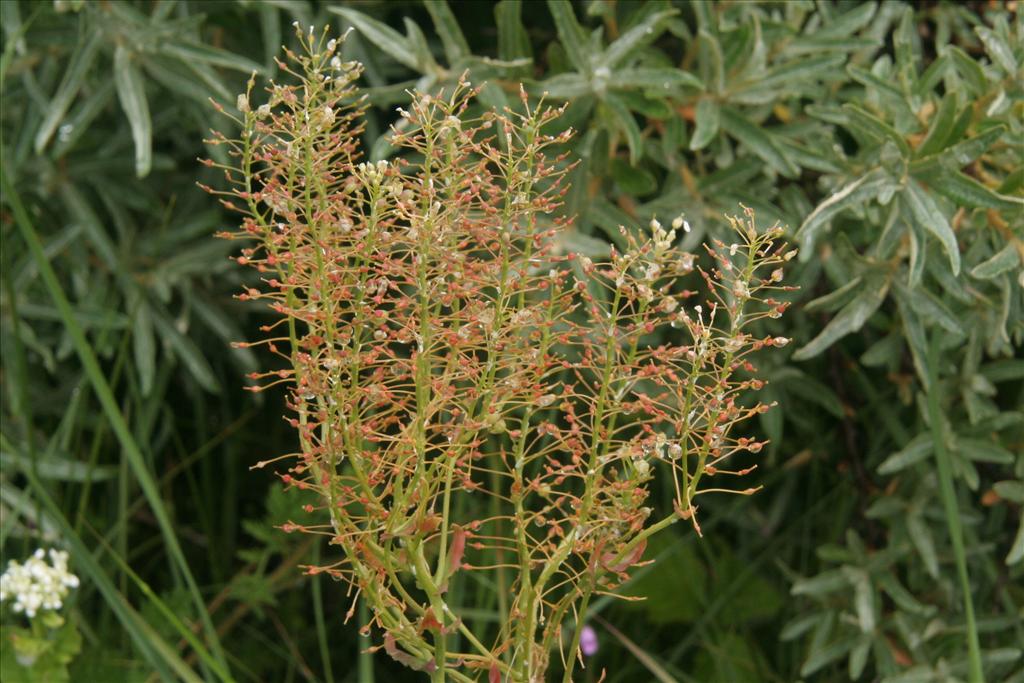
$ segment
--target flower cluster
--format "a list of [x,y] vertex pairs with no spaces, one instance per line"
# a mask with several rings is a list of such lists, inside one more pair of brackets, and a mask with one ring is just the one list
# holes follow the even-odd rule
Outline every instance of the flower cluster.
[[50,549],[48,553],[52,566],[46,562],[47,553],[41,547],[23,564],[13,560],[9,561],[7,570],[0,576],[0,602],[13,600],[12,609],[31,618],[41,610],[59,610],[70,589],[79,586],[79,578],[68,571],[68,552]]
[[[752,211],[733,219],[736,243],[712,242],[705,256],[680,250],[677,231],[690,232],[682,215],[667,230],[655,219],[646,231],[622,229],[622,248],[599,260],[564,250],[565,219],[556,216],[572,164],[561,151],[572,132],[553,133],[562,111],[531,104],[523,91],[514,108],[470,114],[475,91],[466,81],[439,95],[413,94],[389,141],[398,154],[391,162],[364,163],[358,155],[363,101],[353,84],[358,68],[331,65],[336,44],[299,33],[306,52],[281,67],[300,78],[300,86],[270,84],[267,116],[251,110],[249,86],[239,139],[216,137],[238,165],[220,165],[233,189],[213,192],[243,215],[240,231],[225,236],[248,240],[237,262],[256,268],[263,285],[248,287],[239,298],[264,302],[279,318],[261,343],[284,361],[284,367],[253,375],[255,392],[284,383],[301,447],[280,475],[283,483],[319,494],[320,506],[309,505],[282,529],[328,535],[340,553],[333,565],[308,568],[349,583],[368,605],[388,656],[440,679],[470,680],[485,669],[491,680],[542,681],[553,653],[559,653],[569,675],[583,636],[582,620],[567,634],[562,622],[584,612],[591,595],[614,590],[641,561],[648,536],[682,519],[697,525],[697,497],[711,491],[754,492],[705,482],[752,471],[728,463],[758,453],[765,443],[732,435],[733,426],[768,409],[747,396],[759,387],[752,353],[786,340],[754,337],[749,324],[784,311],[774,271],[787,259],[774,243],[782,230],[756,228]],[[497,624],[470,629],[458,610],[471,571],[500,595]],[[659,518],[646,500],[656,477],[674,487],[674,505]]]

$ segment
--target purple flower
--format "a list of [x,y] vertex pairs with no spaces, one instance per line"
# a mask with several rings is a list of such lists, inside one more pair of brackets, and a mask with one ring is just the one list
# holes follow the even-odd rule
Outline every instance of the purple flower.
[[599,645],[596,631],[590,625],[585,625],[581,631],[580,640],[580,648],[584,656],[592,656],[598,652]]

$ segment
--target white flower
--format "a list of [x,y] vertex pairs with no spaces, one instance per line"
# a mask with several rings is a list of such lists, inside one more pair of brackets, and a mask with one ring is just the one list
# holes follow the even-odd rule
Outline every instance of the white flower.
[[39,610],[59,610],[70,589],[79,586],[79,578],[67,570],[68,553],[52,549],[48,553],[52,566],[45,561],[47,554],[41,547],[23,565],[11,559],[6,570],[0,577],[0,603],[12,599],[14,612],[23,612],[30,618],[34,617]]

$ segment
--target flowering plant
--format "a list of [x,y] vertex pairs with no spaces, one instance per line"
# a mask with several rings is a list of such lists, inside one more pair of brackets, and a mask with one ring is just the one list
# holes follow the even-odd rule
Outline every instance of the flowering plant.
[[[368,604],[387,655],[437,680],[543,681],[552,653],[559,653],[566,681],[571,680],[589,599],[596,593],[612,591],[640,561],[650,535],[682,519],[699,530],[697,497],[711,491],[754,492],[704,484],[708,479],[749,473],[728,465],[735,454],[760,451],[764,443],[732,435],[734,425],[769,408],[744,397],[761,386],[750,354],[789,340],[751,335],[751,323],[781,314],[787,305],[771,296],[783,287],[781,264],[793,256],[773,246],[781,229],[757,230],[751,210],[733,221],[736,243],[713,242],[704,260],[677,247],[678,232],[689,228],[680,216],[667,229],[656,219],[642,235],[622,229],[624,249],[599,262],[564,249],[567,221],[555,216],[571,164],[556,150],[572,132],[551,133],[562,110],[529,106],[524,93],[517,111],[469,113],[474,91],[468,81],[436,96],[415,93],[390,142],[402,154],[393,161],[359,162],[362,100],[355,86],[361,66],[339,61],[335,39],[298,32],[304,51],[278,63],[298,84],[270,83],[267,102],[253,108],[254,82],[238,100],[240,138],[217,135],[209,142],[227,147],[234,161],[222,167],[232,189],[212,192],[243,215],[241,230],[228,236],[256,241],[242,249],[238,262],[255,267],[264,282],[239,296],[265,302],[279,316],[261,343],[286,362],[283,368],[253,375],[255,392],[285,383],[301,449],[257,466],[288,460],[283,483],[316,492],[320,503],[302,510],[310,521],[285,524],[284,530],[324,534],[340,551],[335,564],[307,568],[347,582]],[[475,579],[496,591],[498,622],[470,628],[460,614],[468,583]],[[675,491],[673,510],[658,519],[645,501],[654,476],[665,476]],[[694,277],[706,285],[705,294],[679,286]]]
[[68,570],[68,553],[52,549],[47,552],[40,548],[24,564],[10,559],[7,569],[0,577],[0,603],[10,602],[12,611],[27,618],[31,624],[28,628],[5,626],[0,629],[0,673],[5,681],[35,680],[56,681],[68,680],[67,666],[80,650],[81,638],[76,626],[58,614],[71,589],[79,585],[79,578]]

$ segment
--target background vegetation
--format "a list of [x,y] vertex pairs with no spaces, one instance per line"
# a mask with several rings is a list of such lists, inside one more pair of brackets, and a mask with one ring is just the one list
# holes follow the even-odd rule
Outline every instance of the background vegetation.
[[[759,425],[773,445],[760,461],[761,494],[705,502],[704,540],[678,530],[654,542],[628,591],[647,602],[596,601],[590,613],[602,644],[582,677],[612,681],[1023,680],[1024,471],[1024,224],[1023,29],[1017,3],[788,2],[784,3],[552,2],[89,2],[2,2],[2,421],[0,425],[0,542],[4,559],[25,557],[39,544],[65,543],[83,583],[69,608],[86,644],[72,666],[72,680],[218,679],[229,669],[235,680],[390,681],[412,676],[342,621],[352,601],[337,584],[301,576],[295,565],[315,560],[321,548],[272,528],[297,515],[302,501],[254,463],[293,448],[279,396],[242,393],[243,375],[268,361],[228,343],[252,335],[263,313],[232,298],[246,276],[225,258],[234,246],[211,237],[233,220],[193,183],[219,181],[194,160],[214,153],[201,140],[219,121],[207,98],[231,105],[251,70],[274,73],[272,56],[292,39],[290,22],[356,28],[344,56],[364,62],[373,111],[365,139],[374,159],[390,154],[383,136],[408,88],[438,89],[468,70],[487,107],[511,104],[521,81],[532,96],[571,102],[562,124],[578,129],[572,148],[579,160],[567,209],[578,217],[566,248],[599,255],[620,237],[616,229],[685,211],[692,226],[687,248],[724,229],[722,214],[747,204],[767,223],[780,221],[803,252],[792,276],[798,304],[769,331],[796,339],[785,354],[774,353],[765,396],[780,403]],[[5,680],[18,665],[3,658]]]

